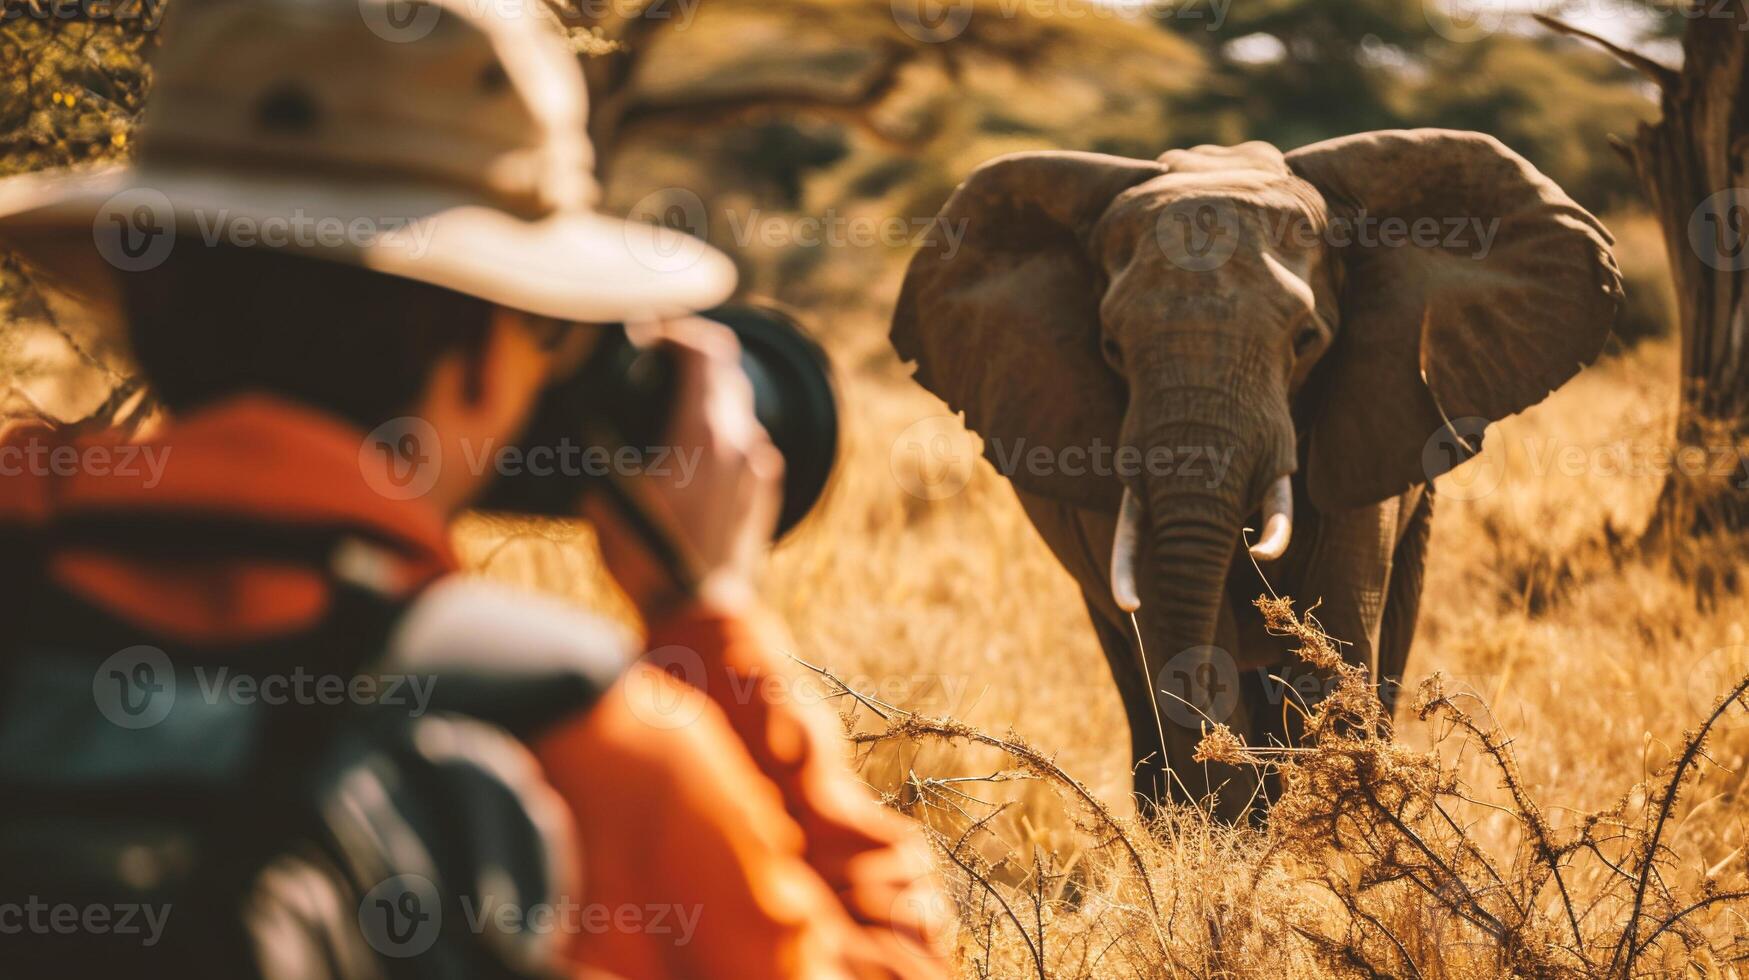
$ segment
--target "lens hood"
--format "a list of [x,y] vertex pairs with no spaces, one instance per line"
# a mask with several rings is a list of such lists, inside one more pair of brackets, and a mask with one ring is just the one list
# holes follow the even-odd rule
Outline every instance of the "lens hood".
[[780,539],[802,521],[823,496],[834,470],[839,444],[839,412],[829,362],[822,348],[808,336],[794,318],[775,307],[761,304],[724,306],[699,314],[729,327],[740,341],[742,366],[754,391],[755,413],[784,459],[782,506],[775,534]]

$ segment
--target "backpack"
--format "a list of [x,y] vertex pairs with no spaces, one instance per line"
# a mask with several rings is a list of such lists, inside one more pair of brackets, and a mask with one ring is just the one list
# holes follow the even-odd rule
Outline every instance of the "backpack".
[[[310,631],[244,645],[202,647],[151,636],[43,583],[6,589],[7,623],[0,645],[0,976],[85,976],[369,980],[404,978],[533,978],[559,975],[566,936],[543,911],[576,899],[578,863],[564,805],[544,782],[523,741],[588,708],[620,673],[632,648],[626,635],[555,603],[452,575],[406,602],[367,586],[374,544],[344,529],[226,527],[209,520],[166,521],[155,517],[54,531],[53,541],[88,533],[108,552],[191,558],[216,551],[310,562],[337,574],[330,614]],[[12,532],[6,558],[34,571],[43,536]]]

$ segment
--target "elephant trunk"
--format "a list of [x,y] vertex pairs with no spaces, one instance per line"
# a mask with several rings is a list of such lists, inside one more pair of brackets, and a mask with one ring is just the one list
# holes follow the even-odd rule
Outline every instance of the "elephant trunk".
[[1175,366],[1181,370],[1137,386],[1137,400],[1131,407],[1129,438],[1159,459],[1173,459],[1177,465],[1149,469],[1127,494],[1113,553],[1114,594],[1123,608],[1120,550],[1131,545],[1142,551],[1152,573],[1148,590],[1130,590],[1148,625],[1148,661],[1160,665],[1190,648],[1214,644],[1229,569],[1248,518],[1260,507],[1262,522],[1253,525],[1252,554],[1259,560],[1272,560],[1284,553],[1292,534],[1292,492],[1288,476],[1294,469],[1295,436],[1287,405],[1285,381],[1258,367],[1258,359],[1237,357],[1205,365],[1202,377],[1185,378],[1182,358]]
[[1147,550],[1153,573],[1147,604],[1152,606],[1147,617],[1154,628],[1149,659],[1157,663],[1169,660],[1187,649],[1214,643],[1224,586],[1245,510],[1237,495],[1225,487],[1189,487],[1155,479],[1148,487],[1148,520]]
[[[1146,531],[1146,516],[1140,499],[1127,486],[1123,491],[1110,565],[1110,576],[1113,598],[1120,611],[1132,613],[1141,608],[1136,566],[1142,541]],[[1248,550],[1257,561],[1271,561],[1281,558],[1291,542],[1293,531],[1293,505],[1291,476],[1285,474],[1276,478],[1265,493],[1262,509],[1262,532]]]

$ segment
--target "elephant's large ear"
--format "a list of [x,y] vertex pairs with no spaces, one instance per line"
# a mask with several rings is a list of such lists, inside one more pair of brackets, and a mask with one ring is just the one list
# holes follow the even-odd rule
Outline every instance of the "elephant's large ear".
[[1090,153],[1040,152],[1002,156],[980,166],[950,197],[907,271],[889,337],[901,358],[917,361],[916,380],[966,416],[968,425],[985,439],[985,453],[1020,489],[1115,513],[1122,489],[1116,480],[1091,478],[1077,466],[1024,466],[1025,454],[1043,446],[1053,453],[1072,447],[1116,446],[1124,404],[1124,382],[1107,366],[1100,352],[1099,274],[1084,248],[1088,231],[1120,191],[1165,172],[1161,164]]
[[1373,132],[1314,144],[1286,155],[1290,168],[1321,191],[1332,208],[1333,249],[1341,277],[1338,335],[1311,387],[1307,481],[1312,500],[1328,509],[1376,502],[1428,480],[1466,458],[1485,424],[1533,405],[1597,356],[1607,336],[1622,292],[1607,230],[1528,162],[1486,134],[1441,130]]

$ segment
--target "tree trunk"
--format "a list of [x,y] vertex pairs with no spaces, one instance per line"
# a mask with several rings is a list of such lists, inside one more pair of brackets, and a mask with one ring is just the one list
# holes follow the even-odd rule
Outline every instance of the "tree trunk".
[[1656,124],[1643,124],[1627,150],[1642,189],[1661,224],[1678,302],[1681,355],[1675,455],[1653,524],[1671,534],[1749,530],[1749,336],[1749,294],[1749,175],[1749,103],[1745,100],[1749,58],[1749,2],[1734,0],[1725,4],[1709,3],[1690,20],[1683,40],[1684,62],[1680,71],[1644,66],[1660,88],[1662,117]]
[[1550,27],[1597,43],[1651,80],[1660,91],[1661,120],[1641,125],[1632,143],[1617,144],[1634,168],[1641,188],[1661,225],[1676,295],[1681,346],[1680,379],[1672,465],[1649,533],[1659,536],[1749,530],[1749,311],[1745,310],[1749,265],[1749,104],[1745,100],[1749,66],[1749,0],[1693,0],[1683,41],[1684,63],[1676,71],[1554,19],[1538,17]]

